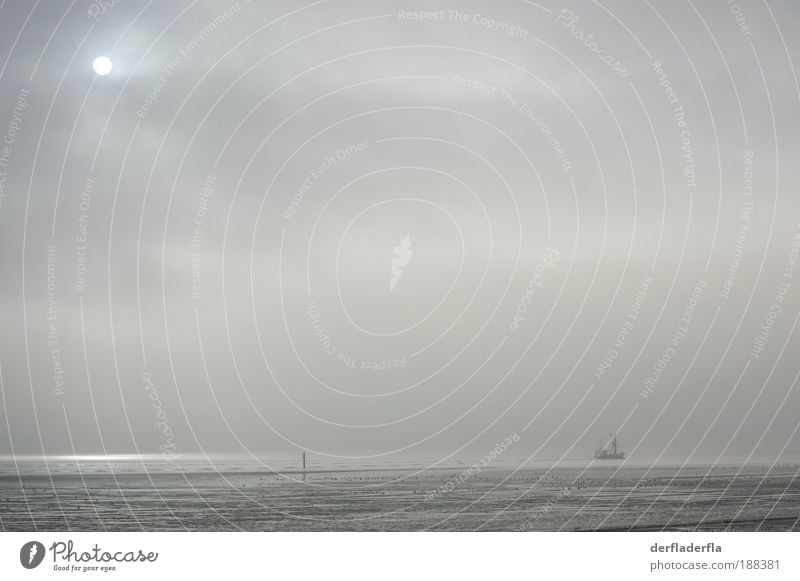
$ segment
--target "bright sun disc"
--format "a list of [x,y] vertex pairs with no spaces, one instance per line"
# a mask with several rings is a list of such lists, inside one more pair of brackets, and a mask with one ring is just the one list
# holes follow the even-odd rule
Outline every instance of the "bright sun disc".
[[104,56],[101,56],[96,58],[93,62],[92,67],[96,74],[103,76],[109,74],[112,69],[112,62],[109,58]]

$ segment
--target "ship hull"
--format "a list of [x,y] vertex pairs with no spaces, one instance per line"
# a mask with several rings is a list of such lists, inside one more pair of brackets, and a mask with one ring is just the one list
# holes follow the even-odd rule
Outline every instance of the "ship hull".
[[602,460],[620,460],[625,458],[624,453],[610,453],[602,452],[595,455],[595,459]]

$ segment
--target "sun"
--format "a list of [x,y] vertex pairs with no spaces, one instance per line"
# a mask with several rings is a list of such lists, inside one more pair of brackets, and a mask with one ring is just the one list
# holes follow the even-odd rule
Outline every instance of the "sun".
[[92,67],[97,75],[104,76],[110,73],[112,69],[112,61],[108,57],[104,56],[98,56],[93,62]]

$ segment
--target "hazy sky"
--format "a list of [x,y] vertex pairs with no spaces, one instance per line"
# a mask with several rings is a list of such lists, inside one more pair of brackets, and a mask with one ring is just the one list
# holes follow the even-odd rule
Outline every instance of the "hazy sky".
[[[515,456],[587,456],[600,437],[617,430],[626,451],[643,456],[776,459],[797,456],[800,284],[799,118],[797,4],[792,2],[498,2],[280,1],[73,2],[8,0],[0,8],[0,373],[0,455],[309,451],[348,456],[483,451],[516,432]],[[110,75],[96,75],[91,63],[102,54],[114,61]]]

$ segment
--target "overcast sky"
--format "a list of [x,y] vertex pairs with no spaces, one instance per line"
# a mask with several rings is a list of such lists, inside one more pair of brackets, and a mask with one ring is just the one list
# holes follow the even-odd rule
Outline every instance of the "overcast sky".
[[[310,451],[335,457],[484,451],[517,432],[516,456],[588,456],[600,437],[616,431],[627,452],[643,457],[780,459],[797,456],[800,250],[798,37],[792,28],[800,16],[797,3],[658,2],[462,2],[316,1],[36,2],[8,0],[0,8],[0,349],[0,454],[226,453]],[[97,75],[91,63],[104,54],[114,63],[110,75]]]

